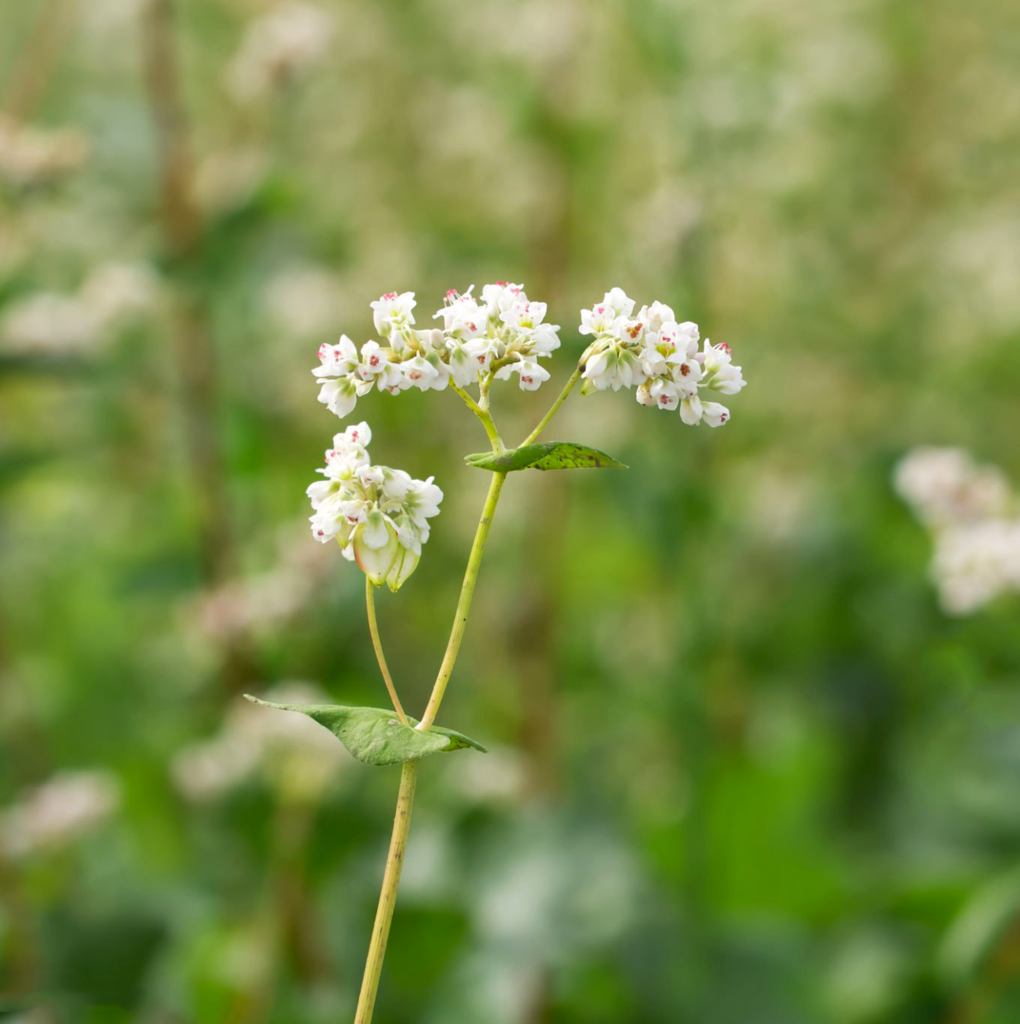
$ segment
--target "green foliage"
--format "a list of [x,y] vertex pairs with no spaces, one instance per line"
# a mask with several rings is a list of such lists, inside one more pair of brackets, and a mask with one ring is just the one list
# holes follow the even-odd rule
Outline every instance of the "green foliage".
[[465,456],[465,462],[475,468],[504,473],[531,468],[539,470],[581,469],[588,468],[627,468],[624,464],[598,449],[572,442],[548,441],[508,450],[502,453],[476,453]]
[[[513,473],[493,522],[473,614],[443,711],[491,747],[491,754],[424,762],[377,1024],[916,1024],[1020,1021],[1015,919],[1020,848],[1020,608],[1007,600],[965,620],[945,616],[928,581],[931,542],[889,486],[894,461],[915,444],[963,445],[1020,483],[1020,151],[1016,123],[1018,8],[1015,0],[689,2],[532,0],[307,0],[332,12],[338,27],[325,60],[254,102],[235,98],[224,82],[252,17],[295,4],[226,0],[170,4],[205,229],[197,253],[170,259],[157,214],[163,169],[148,100],[138,3],[0,3],[0,135],[20,95],[36,128],[83,131],[92,155],[75,173],[36,185],[0,183],[0,815],[42,782],[69,769],[104,769],[122,788],[114,815],[0,865],[0,1018],[333,1024],[352,1019],[398,780],[352,760],[308,717],[251,707],[237,695],[368,706],[385,701],[365,627],[363,575],[307,536],[305,489],[340,423],[317,404],[310,370],[321,342],[374,336],[368,302],[390,288],[418,292],[417,327],[431,326],[432,296],[499,278],[522,282],[563,331],[539,393],[494,384],[493,411],[508,440],[526,437],[584,350],[576,313],[617,284],[642,301],[658,298],[732,350],[750,380],[722,430],[690,429],[624,391],[569,399],[546,436],[580,437],[632,466],[623,474]],[[398,596],[379,601],[380,630],[403,703],[420,715],[440,662],[486,480],[461,462],[485,437],[456,395],[412,391],[360,399],[380,460],[435,479],[447,495],[420,567]],[[138,261],[161,275],[161,298],[138,323],[74,348],[57,345],[66,315],[44,320],[37,349],[9,348],[9,317],[38,294],[74,295],[99,263]],[[181,348],[177,329],[198,311],[205,342]],[[292,679],[319,684],[318,697],[278,691]]]
[[[487,749],[476,741],[453,730],[435,726],[427,731],[420,731],[401,722],[393,710],[345,706],[277,703],[246,695],[247,699],[257,704],[284,711],[303,713],[332,732],[356,759],[373,766],[389,766],[424,758],[438,753],[470,748],[484,753]],[[408,719],[416,726],[417,719]]]

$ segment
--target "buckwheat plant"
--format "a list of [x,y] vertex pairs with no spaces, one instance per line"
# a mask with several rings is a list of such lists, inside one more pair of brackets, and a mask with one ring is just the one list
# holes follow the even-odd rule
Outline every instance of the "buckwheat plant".
[[536,441],[581,380],[581,394],[634,387],[638,403],[678,413],[684,424],[717,427],[728,421],[729,410],[706,395],[735,395],[745,383],[727,345],[700,344],[698,325],[677,320],[673,310],[659,301],[635,310],[635,302],[617,287],[581,315],[580,333],[591,341],[549,410],[517,448],[507,448],[491,413],[490,392],[494,383],[516,377],[521,390],[536,391],[551,375],[542,362],[559,349],[559,326],[545,322],[547,305],[529,300],[521,285],[499,282],[482,287],[480,296],[451,289],[433,319],[439,326],[416,328],[414,293],[387,293],[371,304],[377,337],[358,348],[346,335],[318,351],[319,401],[342,419],[374,390],[396,395],[410,388],[455,392],[483,426],[492,450],[466,456],[467,463],[492,475],[472,545],[446,650],[421,720],[406,715],[388,669],[376,624],[375,589],[385,582],[395,593],[414,572],[443,496],[431,477],[417,481],[401,470],[373,464],[368,449],[372,434],[363,421],[335,435],[319,480],[309,486],[312,536],[323,543],[336,539],[343,554],[365,573],[368,629],[394,710],[326,705],[268,704],[279,709],[302,712],[331,730],[356,758],[374,766],[402,765],[394,825],[354,1024],[368,1024],[372,1017],[408,836],[419,761],[429,755],[482,745],[435,722],[463,640],[487,538],[508,473],[527,469],[626,468],[607,454],[576,442]]

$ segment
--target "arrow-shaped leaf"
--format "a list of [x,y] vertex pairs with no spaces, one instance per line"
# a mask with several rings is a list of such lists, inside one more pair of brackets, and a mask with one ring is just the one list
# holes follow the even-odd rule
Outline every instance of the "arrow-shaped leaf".
[[572,442],[551,441],[521,447],[501,453],[479,453],[466,456],[465,460],[470,466],[495,472],[510,472],[529,468],[545,470],[595,468],[627,468],[624,464],[598,449]]
[[487,749],[474,740],[456,731],[434,726],[427,731],[420,731],[403,724],[392,710],[332,705],[272,703],[245,694],[254,703],[276,709],[303,713],[331,731],[356,759],[375,766],[387,766],[420,759],[434,754],[471,747],[484,753]]

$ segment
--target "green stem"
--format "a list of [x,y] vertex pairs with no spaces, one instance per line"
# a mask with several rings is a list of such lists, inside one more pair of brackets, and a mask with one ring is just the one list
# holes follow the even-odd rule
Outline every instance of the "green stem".
[[408,725],[407,719],[398,696],[387,665],[378,629],[376,614],[374,593],[375,586],[366,574],[366,599],[368,623],[373,645],[379,666],[382,675],[391,700],[399,718],[403,724]]
[[493,473],[489,489],[475,535],[463,581],[453,624],[446,651],[426,709],[418,728],[428,730],[434,722],[455,664],[463,638],[487,538],[506,475],[505,473]]
[[492,418],[487,406],[487,390],[483,397],[483,404],[478,403],[462,388],[451,381],[451,387],[463,400],[481,422],[489,439],[494,451],[498,453],[504,451],[505,447]]
[[381,893],[374,924],[354,1024],[370,1024],[373,1013],[396,900],[398,887],[405,854],[417,779],[418,761],[408,761],[403,763],[396,811]]
[[[371,1024],[386,947],[394,910],[410,824],[417,774],[417,761],[408,761],[403,765],[397,806],[389,852],[354,1024]],[[472,545],[445,654],[424,714],[417,728],[427,731],[435,721],[462,644],[488,535],[507,474],[498,472],[493,474]],[[491,382],[491,377],[480,381],[480,403],[474,401],[466,391],[451,382],[451,386],[481,421],[495,452],[504,452],[505,448],[488,408],[488,386]],[[368,581],[366,589],[370,629],[382,672],[398,714],[403,714],[387,669],[376,625],[372,584]],[[550,409],[523,444],[531,443],[547,425],[571,392],[582,372],[579,365]]]
[[521,443],[519,447],[523,447],[534,442],[552,419],[560,407],[565,401],[580,378],[583,371],[583,365],[578,365],[566,383],[564,387],[548,411],[531,433]]

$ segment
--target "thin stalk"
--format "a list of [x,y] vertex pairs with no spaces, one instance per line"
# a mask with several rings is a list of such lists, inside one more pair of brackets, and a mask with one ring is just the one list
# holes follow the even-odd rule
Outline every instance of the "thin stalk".
[[505,451],[505,447],[487,407],[487,392],[483,397],[483,404],[478,403],[462,388],[451,381],[451,387],[464,401],[481,422],[489,439],[494,451],[499,452]]
[[403,763],[396,811],[381,893],[375,920],[355,1018],[355,1024],[370,1024],[373,1013],[396,900],[398,887],[405,854],[416,785],[418,761],[408,761]]
[[417,729],[428,730],[434,722],[455,664],[463,638],[488,534],[505,479],[506,473],[493,473],[486,499],[475,535],[463,581],[452,628],[443,660],[426,709]]
[[374,592],[375,587],[370,578],[366,574],[366,599],[368,623],[373,645],[381,673],[393,705],[400,720],[405,725],[409,724],[396,691],[392,678],[389,671],[382,646],[377,623]]
[[520,448],[533,443],[545,428],[565,401],[580,378],[583,370],[582,366],[578,365],[566,383],[564,387],[548,411],[531,433],[521,443]]

